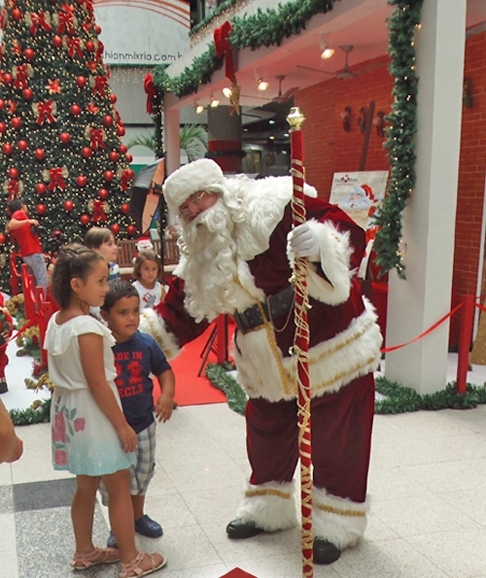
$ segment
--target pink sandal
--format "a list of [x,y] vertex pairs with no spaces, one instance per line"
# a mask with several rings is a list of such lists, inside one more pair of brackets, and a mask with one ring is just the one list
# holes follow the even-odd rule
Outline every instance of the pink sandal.
[[[167,558],[157,553],[150,554],[143,552],[139,552],[133,560],[126,564],[122,563],[122,567],[120,575],[120,578],[140,578],[155,572],[164,567],[167,562]],[[149,559],[151,566],[150,568],[142,568],[142,564],[147,558]]]
[[86,570],[93,566],[101,564],[109,564],[121,561],[120,551],[118,549],[110,548],[95,548],[91,553],[85,554],[79,554],[75,553],[70,565],[76,570]]

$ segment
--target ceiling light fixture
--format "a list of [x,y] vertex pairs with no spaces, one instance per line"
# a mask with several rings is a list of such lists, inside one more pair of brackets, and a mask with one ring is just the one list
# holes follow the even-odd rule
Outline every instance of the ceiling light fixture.
[[201,114],[204,110],[204,106],[200,104],[195,103],[194,106],[196,114]]
[[262,77],[260,77],[257,82],[257,87],[259,91],[263,91],[267,90],[268,86],[269,86],[269,82],[267,81]]
[[218,99],[216,99],[212,94],[211,96],[210,103],[210,107],[215,108],[219,106],[220,102]]
[[324,34],[320,34],[319,38],[319,42],[321,50],[321,57],[322,59],[326,59],[331,58],[335,51],[335,49],[331,48],[324,38]]
[[230,98],[232,94],[232,89],[229,87],[224,87],[222,90],[223,95],[227,98]]

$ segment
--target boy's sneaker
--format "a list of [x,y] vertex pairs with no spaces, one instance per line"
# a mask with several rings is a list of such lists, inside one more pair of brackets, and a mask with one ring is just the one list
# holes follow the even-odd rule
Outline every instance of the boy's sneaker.
[[113,548],[118,549],[118,545],[115,537],[113,533],[114,532],[110,530],[110,532],[109,536],[107,540],[107,547],[109,548]]
[[162,536],[163,532],[162,528],[160,524],[153,520],[147,515],[143,515],[143,516],[135,521],[135,531],[140,534],[147,537],[153,538],[157,538]]
[[0,380],[0,394],[6,393],[8,391],[8,387],[6,381],[4,380]]

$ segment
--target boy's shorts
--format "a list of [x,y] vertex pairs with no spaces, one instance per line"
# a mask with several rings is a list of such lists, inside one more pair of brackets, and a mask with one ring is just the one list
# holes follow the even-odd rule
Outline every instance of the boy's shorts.
[[[154,420],[151,425],[137,434],[138,442],[138,446],[136,451],[137,459],[135,465],[130,468],[131,484],[131,495],[145,495],[149,484],[154,475],[155,463],[156,433],[156,424]],[[102,481],[99,487],[103,505],[108,506],[108,493]]]

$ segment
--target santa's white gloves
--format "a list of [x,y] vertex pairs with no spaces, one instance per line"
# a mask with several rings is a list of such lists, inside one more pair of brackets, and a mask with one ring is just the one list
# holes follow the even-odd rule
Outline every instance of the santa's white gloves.
[[311,261],[320,262],[320,242],[317,233],[310,227],[308,223],[304,223],[299,225],[289,232],[287,239],[288,244],[287,249],[290,254],[299,257],[306,257]]

